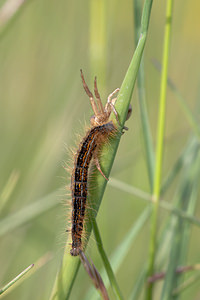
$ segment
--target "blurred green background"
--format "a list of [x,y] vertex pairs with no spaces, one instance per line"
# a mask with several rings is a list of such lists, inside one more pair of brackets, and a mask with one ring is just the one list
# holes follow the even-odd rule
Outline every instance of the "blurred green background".
[[[92,88],[94,75],[97,75],[102,98],[106,100],[108,94],[121,85],[134,50],[133,6],[132,1],[77,1],[27,0],[14,17],[5,24],[1,24],[2,15],[0,15],[0,132],[1,139],[0,166],[0,287],[5,284],[29,265],[38,261],[45,264],[21,284],[5,296],[5,300],[16,299],[49,299],[53,283],[62,258],[66,237],[65,231],[69,217],[69,211],[65,204],[71,200],[63,186],[69,185],[70,177],[64,167],[71,158],[69,149],[77,145],[77,134],[82,135],[91,114],[89,101],[83,89],[79,69],[83,69],[88,85]],[[182,0],[174,2],[171,51],[169,69],[169,76],[186,100],[189,107],[198,117],[199,97],[199,48],[200,44],[199,33],[199,2]],[[108,184],[97,219],[106,252],[109,256],[120,243],[132,224],[147,205],[144,201],[120,191]],[[132,117],[127,123],[129,130],[122,138],[111,176],[150,193],[146,166],[143,140],[141,134],[141,126],[137,91],[136,87],[132,101],[133,111]],[[155,144],[159,95],[160,75],[152,63],[152,58],[161,61],[162,54],[165,12],[165,1],[156,0],[153,5],[150,27],[144,56],[147,104],[153,139]],[[163,177],[168,173],[191,135],[191,130],[173,92],[168,89]],[[149,223],[140,234],[119,271],[116,275],[123,294],[127,298],[148,254]],[[81,266],[72,291],[71,299],[80,299],[92,285]],[[199,231],[195,227],[192,233],[188,262],[195,263],[199,261],[200,245],[198,241]],[[103,266],[92,235],[87,250],[99,270]],[[183,299],[200,299],[199,288],[197,283],[185,293]],[[176,180],[165,196],[165,201],[170,201],[176,186]],[[92,13],[96,9],[99,13],[99,19]],[[104,17],[98,9],[98,4],[104,11]],[[15,214],[27,207],[19,216]],[[161,218],[169,214],[162,211]],[[6,1],[1,1],[1,9]]]

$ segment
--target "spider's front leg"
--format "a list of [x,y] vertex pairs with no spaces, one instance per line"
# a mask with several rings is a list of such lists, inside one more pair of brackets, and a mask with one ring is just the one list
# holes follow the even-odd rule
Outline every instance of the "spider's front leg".
[[109,180],[105,175],[101,169],[101,168],[98,155],[99,154],[95,153],[93,158],[94,160],[94,164],[95,162],[96,167],[103,177],[108,181]]

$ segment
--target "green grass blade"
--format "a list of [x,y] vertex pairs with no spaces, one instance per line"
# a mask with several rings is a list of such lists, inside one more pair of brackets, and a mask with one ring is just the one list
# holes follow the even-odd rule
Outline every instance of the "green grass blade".
[[[138,71],[142,57],[143,52],[146,41],[147,36],[147,32],[149,24],[150,15],[151,11],[151,7],[153,2],[152,0],[146,0],[144,4],[143,12],[142,16],[141,27],[140,39],[139,40],[135,51],[131,62],[123,82],[117,99],[116,108],[119,113],[120,117],[121,124],[124,125],[126,118],[129,105],[136,79]],[[128,106],[124,104],[124,100],[127,96],[127,102]]]
[[[157,138],[156,159],[156,164],[154,185],[153,194],[154,199],[155,203],[153,212],[152,216],[151,233],[150,242],[149,261],[147,275],[149,278],[154,272],[154,267],[156,251],[156,245],[157,225],[158,213],[160,192],[161,188],[161,174],[162,170],[163,150],[164,134],[165,122],[166,100],[167,81],[168,71],[168,67],[169,53],[171,33],[172,11],[172,6],[173,0],[168,0],[167,3],[166,15],[165,34],[164,42],[163,59],[163,68],[161,76],[161,80],[160,103],[159,113],[158,128]],[[149,284],[147,288],[146,299],[150,300],[152,299],[153,285]]]
[[34,264],[32,264],[28,267],[18,275],[12,280],[10,282],[0,289],[0,295],[1,295],[7,290],[14,284],[19,280],[28,272],[34,267]]
[[[51,252],[47,252],[41,257],[21,273],[19,274],[21,275],[19,279],[21,280],[17,280],[13,283],[15,284],[8,287],[10,288],[5,291],[7,292],[2,294],[2,299],[5,295],[6,298],[9,293],[13,292],[13,290],[19,287],[23,282],[29,278],[48,263],[53,258],[53,254]],[[31,272],[27,273],[31,268]],[[23,274],[24,275],[27,274],[24,278]],[[31,267],[35,266],[34,267],[34,268]],[[11,282],[13,282],[12,280]]]
[[[154,159],[155,161],[153,145],[148,116],[146,102],[145,88],[144,69],[144,62],[143,58],[142,58],[140,66],[138,73],[138,77],[137,81],[138,87],[138,93],[140,109],[141,120],[142,126],[145,150],[147,162],[147,168],[151,191],[153,192],[154,169]],[[133,1],[134,11],[134,19],[135,23],[134,27],[136,32],[135,35],[135,43],[137,46],[137,43],[140,37],[140,19],[142,8],[142,2],[139,0],[135,0]]]

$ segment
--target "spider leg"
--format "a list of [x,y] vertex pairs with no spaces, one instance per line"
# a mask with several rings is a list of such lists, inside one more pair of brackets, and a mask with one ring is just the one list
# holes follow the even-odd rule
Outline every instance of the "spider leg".
[[92,93],[89,89],[85,81],[84,76],[82,70],[80,70],[82,80],[84,89],[86,93],[89,97],[92,108],[93,111],[95,115],[98,115],[99,113],[98,108],[95,102],[94,97]]
[[118,124],[119,124],[120,127],[121,125],[119,119],[118,113],[115,108],[114,104],[117,98],[115,98],[110,101],[112,102],[109,102],[109,105],[114,114]]
[[97,79],[95,75],[94,86],[94,90],[95,96],[97,100],[97,104],[99,108],[99,111],[102,113],[104,113],[104,107],[103,107],[100,95],[98,91],[97,84]]
[[[110,103],[111,102],[111,98],[118,92],[119,92],[120,89],[118,88],[116,89],[108,96],[107,103]],[[115,100],[116,100],[116,99],[115,98]]]
[[119,125],[120,127],[121,125],[119,119],[119,117],[114,105],[117,99],[118,98],[113,98],[112,100],[112,97],[118,92],[119,92],[120,89],[118,88],[114,90],[108,97],[107,102],[105,106],[105,110],[109,116],[111,112],[113,112],[116,118],[117,122]]
[[112,114],[110,113],[113,112],[117,121],[117,122],[119,125],[120,127],[121,125],[119,119],[118,112],[116,110],[114,105],[117,99],[118,98],[115,98],[111,100],[109,98],[109,103],[108,100],[105,106],[105,111],[108,115]]
[[94,162],[96,166],[96,167],[103,177],[108,181],[109,179],[106,177],[101,169],[98,157],[96,154],[94,157]]

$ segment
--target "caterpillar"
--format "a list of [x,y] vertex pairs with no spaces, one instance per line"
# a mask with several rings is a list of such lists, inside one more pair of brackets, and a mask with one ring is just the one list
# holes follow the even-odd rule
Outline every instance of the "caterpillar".
[[94,82],[94,90],[96,101],[92,93],[89,89],[85,81],[82,70],[80,69],[83,86],[86,93],[89,97],[94,114],[90,120],[91,127],[83,138],[75,155],[74,166],[72,171],[71,182],[72,210],[71,221],[71,235],[72,241],[70,253],[73,256],[78,256],[83,249],[82,241],[82,237],[88,191],[88,172],[92,158],[98,170],[107,181],[108,179],[101,170],[99,159],[101,147],[109,138],[117,133],[117,128],[113,121],[109,121],[110,114],[113,112],[119,125],[120,124],[117,112],[114,106],[116,98],[111,98],[120,90],[118,89],[114,90],[108,97],[105,107],[103,106],[97,86],[97,81],[96,76]]

